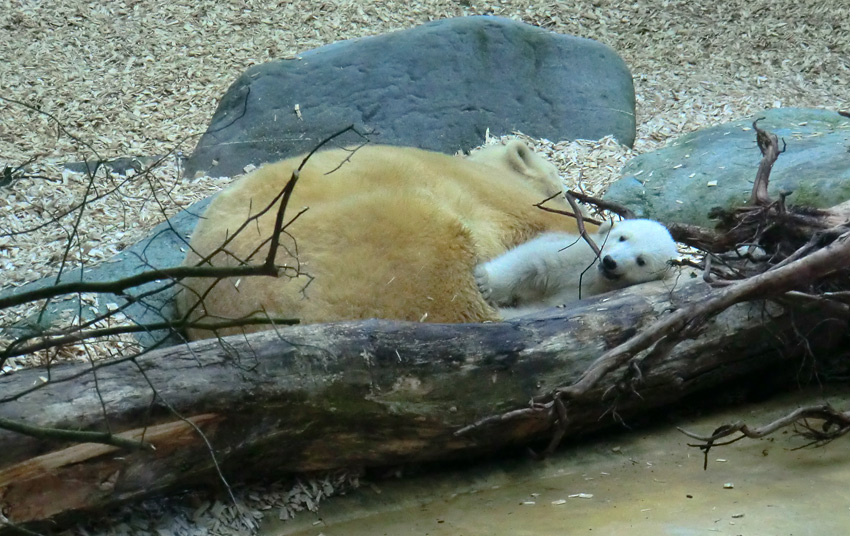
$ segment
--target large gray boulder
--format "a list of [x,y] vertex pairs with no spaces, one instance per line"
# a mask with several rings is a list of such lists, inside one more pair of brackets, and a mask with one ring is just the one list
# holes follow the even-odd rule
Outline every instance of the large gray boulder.
[[[241,173],[245,165],[274,161],[308,151],[324,138],[350,124],[365,130],[375,130],[370,139],[377,143],[410,146],[450,153],[481,145],[488,127],[494,136],[520,130],[531,136],[553,139],[598,139],[612,133],[622,144],[631,145],[635,138],[634,91],[630,71],[613,49],[596,41],[553,33],[534,26],[502,18],[477,16],[442,20],[390,34],[340,42],[306,52],[297,59],[270,62],[250,68],[230,87],[219,104],[208,130],[187,162],[186,174],[191,176],[202,170],[221,177]],[[348,137],[342,143],[356,143],[359,139]]]
[[612,185],[603,198],[627,205],[639,215],[669,223],[690,223],[706,226],[715,224],[707,216],[712,207],[734,208],[748,201],[761,157],[752,127],[754,118],[763,117],[758,126],[774,133],[787,143],[785,152],[780,155],[771,172],[769,194],[776,199],[780,192],[794,192],[787,200],[788,204],[828,207],[850,199],[850,120],[833,111],[814,109],[781,108],[764,111],[757,116],[695,132],[678,139],[662,149],[635,157],[623,169],[621,179]]

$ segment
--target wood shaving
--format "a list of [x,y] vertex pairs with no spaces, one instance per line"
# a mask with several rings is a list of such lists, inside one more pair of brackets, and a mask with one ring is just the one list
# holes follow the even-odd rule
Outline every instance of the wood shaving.
[[[331,42],[403,29],[435,19],[468,15],[496,15],[533,24],[561,33],[596,39],[620,52],[635,76],[638,107],[638,150],[643,152],[687,131],[750,115],[775,106],[819,106],[835,109],[850,107],[845,89],[850,71],[850,6],[842,0],[815,2],[780,2],[765,0],[725,0],[721,2],[691,2],[683,0],[540,2],[528,0],[505,0],[497,2],[438,0],[408,2],[308,1],[222,3],[211,0],[152,2],[128,0],[105,3],[62,0],[47,3],[1,0],[0,23],[5,37],[0,43],[0,95],[35,105],[55,116],[104,157],[163,154],[175,149],[190,151],[197,139],[179,140],[202,133],[220,97],[240,73],[250,66],[272,60],[297,57],[299,53]],[[20,163],[35,155],[66,159],[69,155],[90,156],[76,141],[57,134],[54,122],[6,102],[0,104],[0,154],[6,163]]]
[[291,519],[300,512],[316,512],[322,501],[336,495],[343,495],[360,486],[359,473],[349,471],[337,471],[306,479],[296,478],[293,482],[241,488],[234,490],[236,504],[229,500],[201,500],[194,494],[169,499],[149,500],[122,507],[113,516],[102,520],[81,524],[59,535],[124,536],[147,534],[174,536],[245,536],[257,534],[266,515],[276,515],[282,520]]
[[[181,179],[176,157],[191,151],[229,85],[248,67],[274,59],[297,58],[301,52],[336,41],[400,30],[435,19],[468,15],[498,15],[567,34],[595,39],[613,47],[632,69],[636,88],[638,134],[633,151],[611,140],[562,142],[525,140],[557,165],[567,185],[597,196],[618,176],[621,165],[634,155],[653,150],[688,132],[753,115],[764,109],[785,106],[850,110],[850,4],[842,0],[799,2],[768,0],[725,0],[719,3],[676,0],[541,2],[535,0],[372,2],[348,0],[245,1],[229,3],[212,0],[118,0],[106,3],[78,0],[37,1],[0,0],[0,172],[0,288],[10,288],[57,272],[63,259],[68,265],[100,263],[143,237],[152,227],[181,208],[224,187],[231,179]],[[277,509],[281,519],[318,504],[316,484],[310,480],[295,503],[272,501],[268,489],[254,493],[258,500],[240,497],[241,507],[220,503],[204,509],[173,510],[168,502],[149,502],[116,516],[102,534],[254,534],[262,512]],[[114,339],[101,345],[63,348],[59,354],[8,360],[6,369],[35,365],[46,359],[87,359],[137,350],[132,340]],[[69,173],[60,166],[63,162],[168,155],[159,165],[122,175],[103,168],[93,175]],[[32,314],[39,304],[2,312],[0,324],[7,326]],[[70,232],[80,212],[67,212],[84,199],[89,199],[75,234]],[[118,315],[106,323],[125,321]],[[77,313],[66,322],[80,322]],[[74,534],[95,534],[81,528]]]

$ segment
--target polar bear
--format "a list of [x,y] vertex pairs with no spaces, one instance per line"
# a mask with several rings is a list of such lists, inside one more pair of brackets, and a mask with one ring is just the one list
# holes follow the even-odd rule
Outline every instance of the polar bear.
[[[411,148],[367,145],[358,150],[338,149],[315,153],[302,170],[288,205],[287,220],[304,207],[308,208],[281,231],[276,263],[280,275],[237,278],[187,278],[176,298],[177,311],[186,321],[207,324],[251,317],[291,318],[306,323],[375,318],[438,322],[477,322],[500,319],[499,313],[480,293],[473,273],[476,266],[546,232],[576,232],[574,219],[542,210],[534,205],[563,189],[556,168],[517,140],[506,145],[487,148],[464,158]],[[266,256],[275,222],[275,201],[304,157],[297,157],[264,166],[242,178],[217,195],[195,228],[184,266],[236,266],[246,263],[260,264]],[[191,339],[268,329],[268,324],[212,330],[196,327],[186,330]],[[561,195],[546,205],[566,212],[570,210]]]
[[602,225],[592,237],[601,250],[599,258],[580,235],[560,232],[547,232],[475,268],[476,281],[485,299],[501,309],[501,317],[512,317],[550,306],[558,305],[643,282],[662,279],[669,273],[670,261],[678,255],[675,243],[667,229],[655,220],[632,219]]

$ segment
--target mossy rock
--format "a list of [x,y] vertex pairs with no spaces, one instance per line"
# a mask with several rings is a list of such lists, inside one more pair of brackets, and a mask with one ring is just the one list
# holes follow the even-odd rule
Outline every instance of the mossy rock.
[[758,126],[775,134],[786,144],[786,150],[780,155],[771,172],[769,194],[776,199],[781,192],[792,192],[786,201],[790,204],[828,207],[850,199],[850,120],[834,111],[815,109],[782,108],[765,111],[754,117],[698,131],[682,137],[662,149],[635,157],[622,170],[623,177],[610,188],[604,198],[627,205],[641,216],[669,223],[690,223],[706,226],[714,226],[707,213],[714,207],[733,208],[745,204],[749,198],[761,157],[752,125],[754,119],[761,117]]

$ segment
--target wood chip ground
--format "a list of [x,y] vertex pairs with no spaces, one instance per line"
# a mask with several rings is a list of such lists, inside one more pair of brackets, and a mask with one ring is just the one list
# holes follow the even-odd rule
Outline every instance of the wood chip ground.
[[[567,184],[598,195],[616,178],[622,165],[635,154],[652,150],[683,134],[776,107],[821,107],[833,110],[850,110],[850,4],[842,0],[718,0],[710,3],[687,0],[578,0],[571,2],[444,0],[396,2],[308,1],[125,0],[109,2],[0,0],[0,172],[0,288],[13,287],[56,272],[64,257],[69,266],[101,262],[136,241],[167,216],[223,187],[230,179],[181,179],[175,154],[190,152],[227,87],[245,68],[271,60],[296,57],[300,52],[339,40],[384,33],[447,17],[484,14],[508,17],[562,33],[596,39],[615,48],[631,68],[636,86],[638,136],[633,150],[611,140],[570,142],[530,140],[535,147],[558,165]],[[226,513],[232,505],[211,506],[199,514],[185,515],[185,506],[160,503],[117,516],[103,534],[253,534],[257,525]],[[167,155],[149,172],[120,175],[101,169],[95,179],[63,170],[64,161]],[[3,312],[1,324],[25,317],[33,307]],[[87,204],[74,236],[75,207],[86,198]],[[69,359],[91,359],[86,351],[69,351]],[[270,508],[249,509],[254,519]],[[64,254],[71,235],[72,247]]]

